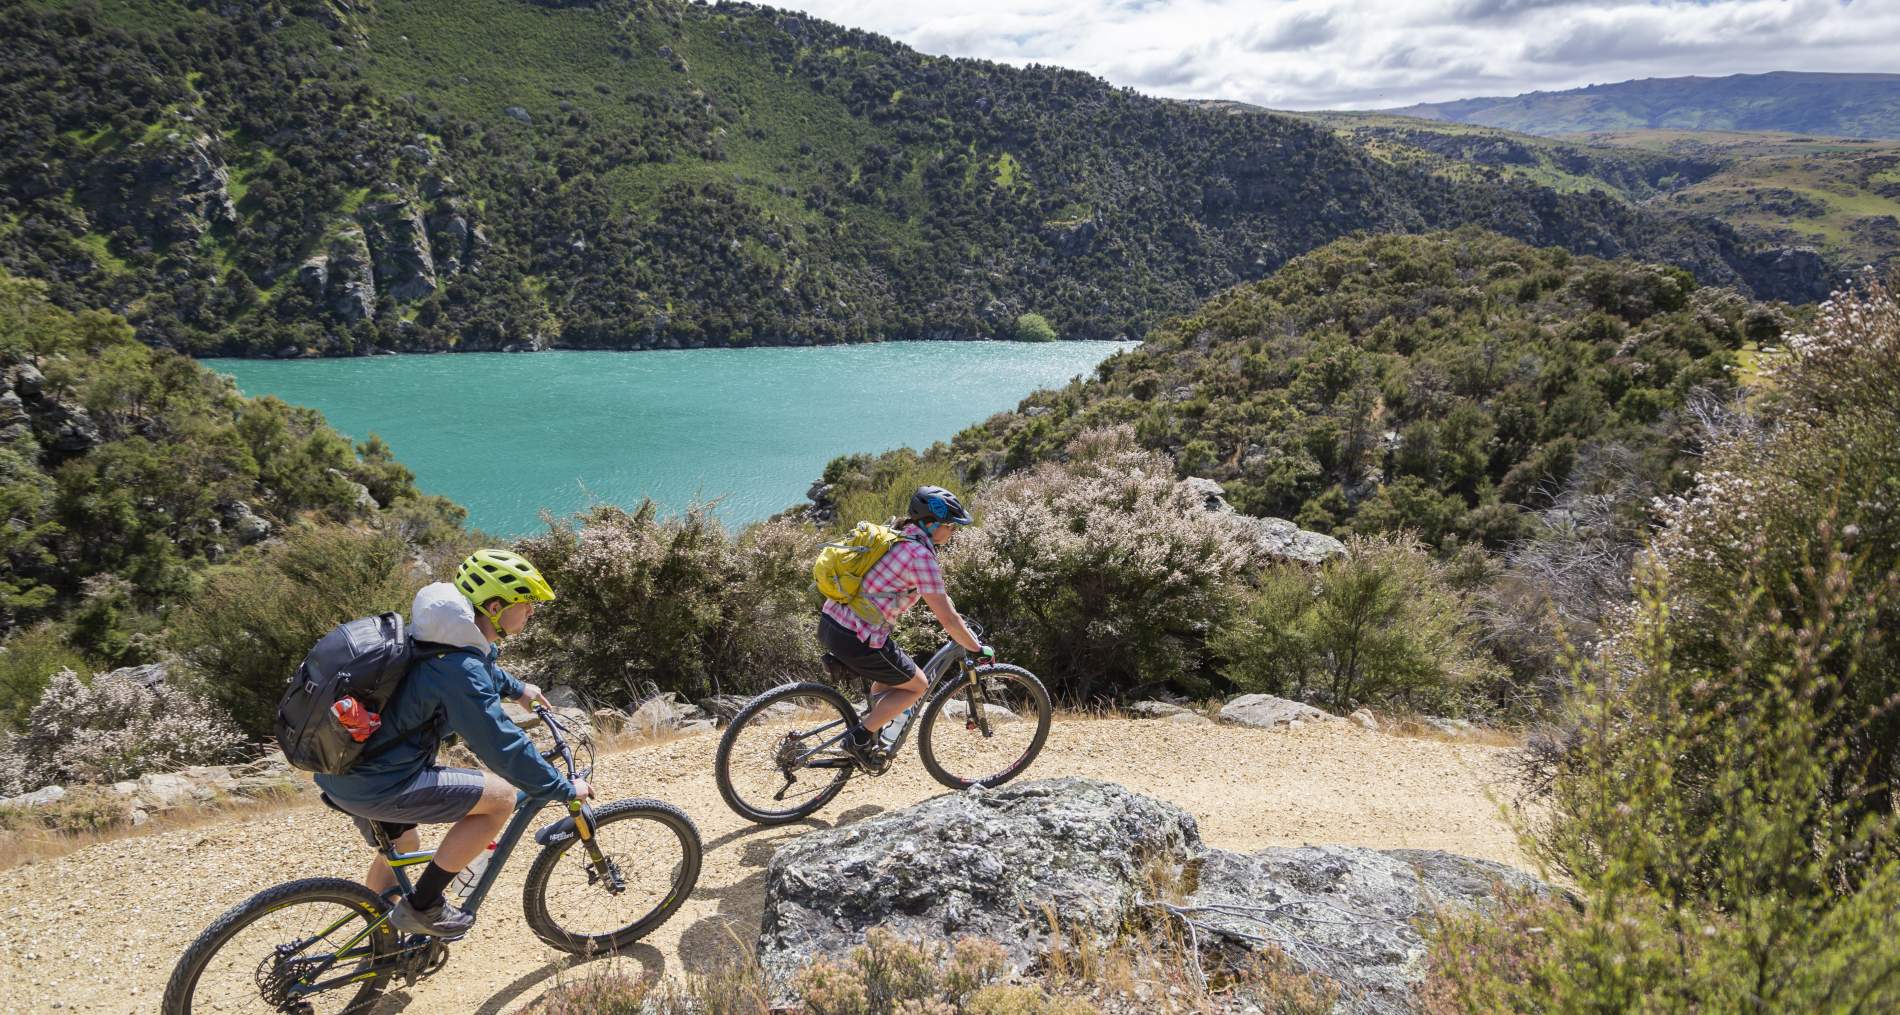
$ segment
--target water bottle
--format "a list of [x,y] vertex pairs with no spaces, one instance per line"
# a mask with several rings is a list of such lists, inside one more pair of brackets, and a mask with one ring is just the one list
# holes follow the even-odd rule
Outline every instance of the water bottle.
[[906,729],[915,711],[916,705],[905,710],[895,719],[884,727],[880,734],[884,747],[887,751],[893,749],[902,731]]
[[451,880],[451,889],[458,899],[466,899],[480,880],[494,853],[498,844],[491,841],[483,852],[474,859],[459,873]]

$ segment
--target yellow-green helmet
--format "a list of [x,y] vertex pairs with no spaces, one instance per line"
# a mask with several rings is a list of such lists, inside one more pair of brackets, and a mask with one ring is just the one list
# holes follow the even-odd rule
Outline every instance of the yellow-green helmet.
[[[518,554],[505,550],[487,548],[476,551],[460,563],[453,584],[478,610],[491,600],[500,599],[503,604],[502,609],[518,603],[531,601],[542,602],[555,600],[555,595],[548,582],[532,564]],[[501,611],[497,610],[490,614],[491,620]]]

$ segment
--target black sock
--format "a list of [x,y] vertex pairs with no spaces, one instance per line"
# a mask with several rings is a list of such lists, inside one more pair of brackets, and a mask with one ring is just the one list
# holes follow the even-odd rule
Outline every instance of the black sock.
[[872,742],[873,738],[872,732],[862,725],[854,724],[850,729],[849,734],[853,746],[861,748],[869,746]]
[[432,861],[417,879],[411,901],[415,909],[423,911],[432,909],[442,902],[444,890],[459,872],[446,870]]

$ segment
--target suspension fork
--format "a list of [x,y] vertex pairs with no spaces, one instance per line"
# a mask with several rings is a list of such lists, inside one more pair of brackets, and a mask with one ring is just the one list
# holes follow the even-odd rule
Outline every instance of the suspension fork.
[[598,843],[592,819],[592,812],[578,800],[568,800],[567,805],[575,826],[575,830],[589,859],[588,864],[590,870],[609,886],[610,890],[617,891],[625,887],[621,874],[608,860]]

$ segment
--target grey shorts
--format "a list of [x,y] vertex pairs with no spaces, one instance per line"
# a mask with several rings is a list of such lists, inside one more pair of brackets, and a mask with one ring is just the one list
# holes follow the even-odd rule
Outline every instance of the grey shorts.
[[480,770],[465,768],[429,767],[387,797],[367,804],[351,804],[347,809],[324,795],[324,802],[351,817],[366,842],[373,847],[378,846],[372,822],[380,823],[385,834],[392,840],[421,824],[454,823],[467,814],[481,799],[486,781]]

